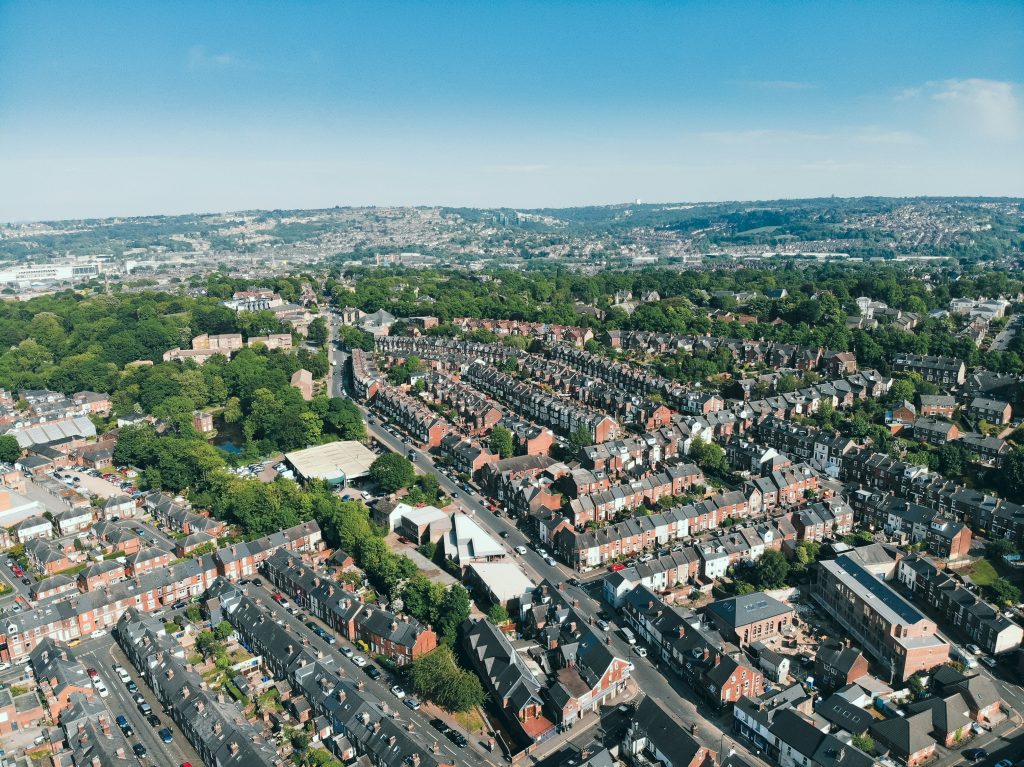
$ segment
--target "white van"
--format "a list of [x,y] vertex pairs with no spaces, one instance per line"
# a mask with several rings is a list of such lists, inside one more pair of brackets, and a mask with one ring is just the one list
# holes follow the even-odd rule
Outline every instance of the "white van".
[[636,638],[634,634],[631,629],[627,627],[622,627],[621,632],[626,640],[630,645],[636,645]]

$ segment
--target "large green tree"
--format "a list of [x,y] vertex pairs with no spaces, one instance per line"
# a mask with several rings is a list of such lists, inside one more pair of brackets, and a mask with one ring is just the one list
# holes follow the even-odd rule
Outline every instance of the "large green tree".
[[393,453],[385,453],[374,460],[370,467],[369,476],[379,487],[384,493],[392,493],[411,486],[415,479],[415,472],[411,461],[404,456]]

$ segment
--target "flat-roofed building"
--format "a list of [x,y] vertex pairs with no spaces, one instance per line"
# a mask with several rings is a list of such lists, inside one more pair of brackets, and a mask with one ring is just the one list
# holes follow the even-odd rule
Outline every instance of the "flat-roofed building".
[[285,458],[302,480],[320,479],[334,485],[344,484],[368,475],[370,466],[378,456],[358,441],[338,441],[291,452],[285,454]]

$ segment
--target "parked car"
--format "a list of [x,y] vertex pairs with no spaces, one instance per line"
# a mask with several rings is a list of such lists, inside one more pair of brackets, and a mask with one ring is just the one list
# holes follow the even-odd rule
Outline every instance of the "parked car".
[[412,696],[408,696],[403,699],[403,703],[412,710],[418,710],[421,706],[420,702],[416,698]]
[[366,666],[367,662],[366,658],[360,655],[352,657],[352,661],[356,666],[361,668]]
[[379,679],[383,676],[382,672],[375,666],[369,665],[365,670],[368,676],[375,681]]
[[147,750],[143,744],[139,743],[135,743],[132,747],[133,752],[137,757],[141,759],[147,755]]
[[597,626],[603,631],[609,631],[610,625],[607,621],[603,620],[597,620]]
[[134,735],[134,731],[125,715],[122,714],[117,716],[115,720],[118,726],[126,737],[131,737]]
[[971,761],[979,761],[988,758],[989,754],[987,750],[983,748],[970,748],[963,751],[964,757]]
[[104,698],[109,696],[109,690],[101,679],[95,678],[93,681],[93,685],[100,697]]
[[994,669],[998,664],[997,660],[990,656],[983,656],[979,659],[982,664],[991,669]]
[[443,734],[447,734],[451,728],[444,721],[436,717],[430,720],[430,724],[434,729]]
[[521,555],[525,555],[527,551],[526,547],[522,545],[519,545],[515,547],[515,551],[519,554]]
[[647,651],[645,647],[639,646],[634,646],[634,651],[639,657],[646,658],[647,656]]
[[341,651],[344,656],[351,659],[354,655],[354,652],[351,647],[345,646],[347,647],[343,647]]
[[165,727],[159,731],[158,735],[163,743],[171,743],[173,738],[172,737],[172,733],[170,729]]
[[152,708],[150,704],[145,702],[141,702],[137,706],[138,711],[144,716],[149,716],[152,712]]
[[450,729],[445,733],[448,738],[460,748],[466,748],[469,744],[465,736],[460,732],[454,729]]
[[155,728],[159,728],[161,725],[161,721],[157,715],[153,714],[149,714],[146,718],[151,727]]

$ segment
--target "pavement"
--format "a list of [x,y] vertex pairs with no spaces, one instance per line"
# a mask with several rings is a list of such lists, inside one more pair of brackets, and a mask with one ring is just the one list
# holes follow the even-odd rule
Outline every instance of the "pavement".
[[[157,767],[178,767],[185,762],[197,765],[204,764],[169,715],[165,714],[148,685],[142,681],[132,665],[123,654],[110,634],[97,639],[85,639],[73,651],[80,662],[88,668],[95,668],[110,693],[108,697],[100,699],[106,706],[111,715],[112,722],[119,715],[124,714],[136,733],[127,739],[130,745],[140,742],[146,747],[148,754],[140,763],[157,765]],[[170,744],[163,743],[158,736],[159,727],[152,727],[138,710],[136,703],[113,669],[114,664],[125,667],[137,685],[139,690],[161,721],[161,727],[168,727],[172,732],[173,738]]]
[[[631,661],[636,665],[631,677],[644,693],[658,700],[686,724],[696,723],[698,727],[697,738],[702,744],[717,751],[726,743],[736,749],[738,755],[754,767],[767,764],[726,731],[731,716],[722,717],[710,709],[690,686],[675,674],[662,674],[652,663],[652,655],[645,659],[638,657],[620,636],[615,620],[617,616],[611,606],[592,597],[585,589],[568,585],[567,579],[578,575],[562,564],[548,565],[534,549],[535,543],[520,531],[511,520],[498,516],[487,509],[483,497],[477,492],[469,492],[438,470],[431,455],[383,429],[379,421],[375,424],[366,423],[370,436],[396,453],[404,455],[411,450],[418,456],[414,466],[418,473],[431,473],[437,476],[441,489],[448,494],[457,493],[459,504],[510,550],[510,560],[519,562],[528,576],[537,582],[546,579],[556,584],[564,584],[564,593],[569,597],[578,599],[583,610],[593,616],[602,610],[612,619],[611,646],[617,656]],[[346,352],[332,348],[330,353],[337,362],[334,368],[342,372]],[[342,386],[343,378],[340,374],[335,382],[336,396],[347,396]],[[520,544],[528,548],[525,555],[516,554],[513,548]],[[370,414],[367,408],[356,402],[365,417]],[[507,538],[499,538],[501,532],[507,532]]]
[[[372,680],[365,672],[340,653],[341,647],[350,646],[356,655],[362,655],[374,665],[372,657],[334,632],[327,626],[302,609],[302,619],[291,614],[273,599],[274,589],[266,580],[261,579],[262,586],[248,584],[241,587],[250,595],[260,597],[264,606],[275,614],[275,618],[284,622],[289,629],[298,636],[308,639],[310,645],[323,651],[326,656],[335,658],[335,665],[343,675],[354,681],[363,681],[367,689],[392,708],[400,719],[414,723],[424,736],[424,743],[431,745],[436,739],[444,755],[457,758],[460,763],[480,766],[505,764],[503,756],[497,752],[492,753],[487,751],[478,735],[465,731],[446,717],[446,723],[464,734],[470,742],[470,748],[460,749],[430,726],[430,719],[436,715],[426,704],[417,711],[410,710],[389,689],[395,683],[402,683],[401,679],[391,677],[386,669],[380,669],[384,674],[379,681]],[[336,644],[332,645],[310,632],[303,624],[309,619],[327,628],[329,633],[336,636]]]

